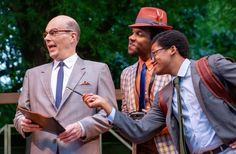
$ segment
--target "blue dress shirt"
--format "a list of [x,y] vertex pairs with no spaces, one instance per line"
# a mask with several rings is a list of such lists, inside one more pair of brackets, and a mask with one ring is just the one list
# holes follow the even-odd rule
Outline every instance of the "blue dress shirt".
[[[185,60],[182,64],[177,74],[180,78],[180,91],[182,107],[183,121],[184,127],[184,131],[186,142],[191,153],[196,153],[196,154],[213,149],[217,147],[222,144],[222,142],[218,136],[216,134],[212,126],[209,122],[200,105],[195,93],[192,80],[191,73],[190,61],[189,59],[185,59]],[[178,117],[178,108],[176,91],[174,91],[173,101],[172,102],[172,106],[173,112],[175,117]]]

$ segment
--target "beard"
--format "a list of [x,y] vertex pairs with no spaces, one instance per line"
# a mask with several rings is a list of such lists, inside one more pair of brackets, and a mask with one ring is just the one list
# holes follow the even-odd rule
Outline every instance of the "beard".
[[136,47],[132,46],[128,46],[128,54],[133,57],[134,56],[138,56],[138,51]]

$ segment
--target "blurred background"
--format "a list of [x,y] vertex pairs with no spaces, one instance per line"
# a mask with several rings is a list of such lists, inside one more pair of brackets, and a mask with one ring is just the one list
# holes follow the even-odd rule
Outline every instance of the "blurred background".
[[[167,12],[168,18],[168,24],[187,35],[189,40],[191,53],[189,58],[197,59],[205,55],[216,53],[220,53],[236,60],[236,0],[163,0],[100,0],[96,1],[92,0],[39,0],[1,0],[0,3],[0,93],[13,92],[20,92],[21,87],[24,74],[27,69],[50,61],[47,51],[44,45],[42,34],[49,20],[53,17],[60,14],[68,15],[77,20],[81,28],[81,36],[77,51],[80,57],[86,59],[104,62],[108,64],[111,71],[116,88],[119,89],[119,83],[121,71],[127,66],[135,62],[137,59],[128,55],[127,51],[128,37],[131,33],[131,29],[127,25],[134,23],[135,19],[140,8],[144,6],[150,6],[162,8]],[[6,124],[11,124],[14,116],[16,105],[5,104],[0,106],[0,129]]]

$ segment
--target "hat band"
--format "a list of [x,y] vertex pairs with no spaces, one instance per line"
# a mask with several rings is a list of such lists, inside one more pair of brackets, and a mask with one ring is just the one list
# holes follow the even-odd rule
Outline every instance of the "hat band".
[[158,22],[150,19],[144,18],[137,18],[135,22],[136,23],[146,24],[155,25],[159,25],[166,26],[166,24],[162,22]]

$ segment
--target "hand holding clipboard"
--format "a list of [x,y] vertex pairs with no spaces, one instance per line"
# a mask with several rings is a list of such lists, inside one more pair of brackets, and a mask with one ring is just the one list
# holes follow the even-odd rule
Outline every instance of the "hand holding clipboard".
[[37,124],[41,127],[42,127],[42,130],[48,132],[55,134],[57,134],[57,135],[65,131],[64,127],[62,126],[61,125],[54,117],[48,117],[35,112],[29,111],[28,109],[18,106],[17,109],[28,119],[33,120],[31,121]]

